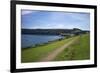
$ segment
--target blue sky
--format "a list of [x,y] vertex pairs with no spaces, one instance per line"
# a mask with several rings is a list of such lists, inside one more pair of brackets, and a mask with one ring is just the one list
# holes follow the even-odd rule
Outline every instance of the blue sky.
[[21,13],[21,26],[22,28],[31,29],[68,29],[79,28],[83,30],[89,30],[90,28],[90,13],[83,13],[69,12],[60,12],[46,11],[41,11],[27,10],[22,10]]

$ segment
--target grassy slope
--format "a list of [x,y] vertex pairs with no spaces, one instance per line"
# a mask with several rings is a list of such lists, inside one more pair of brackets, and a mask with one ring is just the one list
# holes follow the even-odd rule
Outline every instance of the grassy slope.
[[71,45],[67,48],[60,54],[55,58],[56,61],[65,60],[83,60],[91,58],[90,57],[90,40],[89,36],[90,38],[89,34],[87,34],[79,36],[79,38],[75,43]]
[[73,39],[74,39],[74,37],[72,38],[66,39],[59,41],[55,41],[51,43],[43,45],[44,46],[39,46],[31,48],[29,48],[22,50],[21,55],[21,60],[22,64],[24,62],[36,62],[37,61],[48,54],[49,53],[56,49],[56,48],[60,47],[69,41]]

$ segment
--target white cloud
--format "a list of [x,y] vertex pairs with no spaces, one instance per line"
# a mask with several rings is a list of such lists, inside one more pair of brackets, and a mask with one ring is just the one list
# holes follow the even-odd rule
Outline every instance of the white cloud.
[[32,11],[28,11],[24,10],[26,11],[22,11],[22,15],[28,14],[34,12]]

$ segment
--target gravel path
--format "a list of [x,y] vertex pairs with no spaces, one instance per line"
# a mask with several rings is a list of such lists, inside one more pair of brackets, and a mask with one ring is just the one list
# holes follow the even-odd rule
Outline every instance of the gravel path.
[[56,56],[60,53],[66,48],[70,45],[74,43],[75,43],[75,40],[76,42],[78,37],[77,37],[73,39],[61,47],[60,47],[47,55],[47,56],[41,59],[40,62],[49,61],[53,61],[51,60],[55,59]]

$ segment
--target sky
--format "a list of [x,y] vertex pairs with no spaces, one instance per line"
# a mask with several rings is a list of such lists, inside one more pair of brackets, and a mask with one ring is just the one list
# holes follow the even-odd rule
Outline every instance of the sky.
[[52,11],[43,11],[29,10],[21,10],[21,28],[28,29],[69,29],[78,28],[84,30],[89,30],[90,28],[90,13],[86,13],[72,12],[62,12],[56,11],[58,12]]

